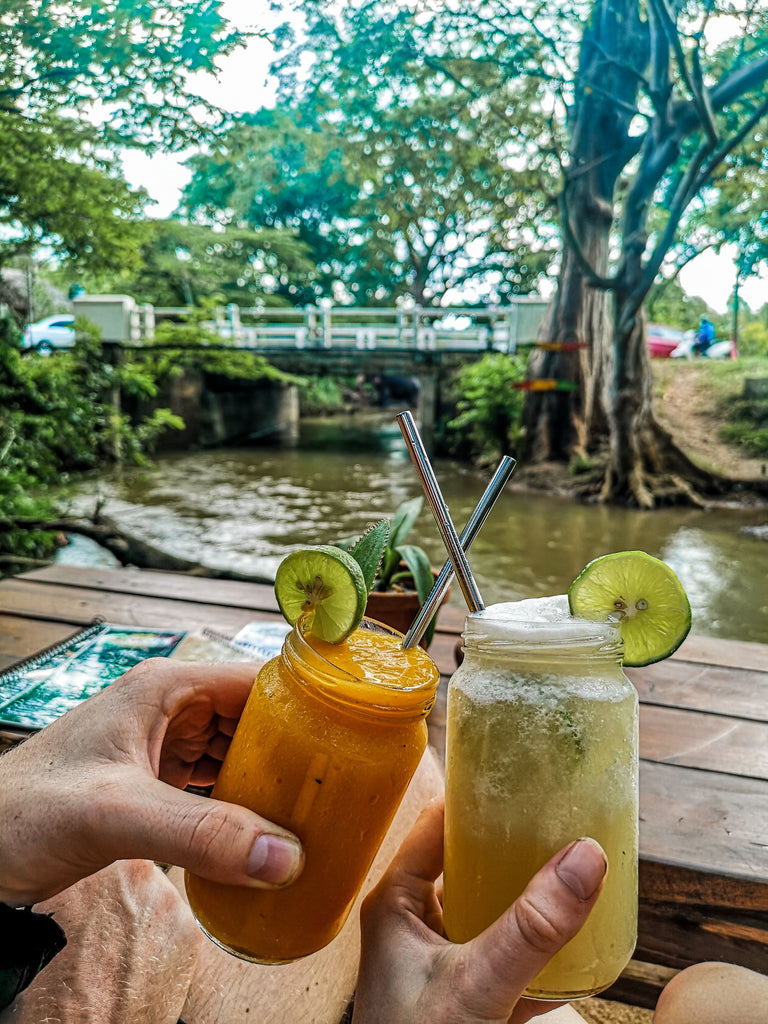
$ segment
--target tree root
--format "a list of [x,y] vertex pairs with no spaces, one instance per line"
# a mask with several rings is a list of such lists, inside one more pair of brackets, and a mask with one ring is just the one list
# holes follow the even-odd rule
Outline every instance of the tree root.
[[[121,565],[180,573],[198,577],[230,580],[271,585],[274,581],[268,577],[208,566],[196,561],[180,558],[163,551],[122,529],[110,518],[103,515],[97,510],[91,519],[64,517],[52,520],[38,519],[30,517],[14,517],[0,519],[0,533],[16,529],[51,531],[65,534],[75,534],[92,540],[113,554]],[[8,555],[8,560],[18,563],[22,560]]]
[[656,507],[674,505],[701,508],[711,507],[714,501],[727,499],[730,495],[742,497],[752,495],[759,499],[768,498],[768,480],[729,478],[697,465],[681,450],[672,437],[663,427],[655,423],[641,448],[643,460],[632,467],[622,487],[617,486],[616,476],[607,458],[599,489],[594,487],[592,491],[601,503],[649,509]]

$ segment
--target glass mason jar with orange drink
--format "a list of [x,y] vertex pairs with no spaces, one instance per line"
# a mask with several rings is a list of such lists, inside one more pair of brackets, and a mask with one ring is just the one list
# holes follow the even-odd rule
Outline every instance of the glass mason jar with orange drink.
[[[275,891],[223,885],[187,873],[186,884],[190,905],[204,931],[219,945],[243,959],[264,963],[284,963],[309,954],[328,944],[341,929],[427,744],[426,716],[435,701],[439,670],[421,647],[404,649],[401,634],[370,620],[361,620],[359,579],[344,600],[355,609],[350,617],[344,610],[341,593],[347,585],[344,573],[354,573],[335,550],[330,565],[320,556],[301,570],[304,598],[294,586],[300,613],[297,620],[295,602],[280,599],[286,571],[276,580],[276,593],[287,618],[296,622],[279,655],[261,669],[212,792],[214,798],[242,804],[299,836],[306,856],[303,871],[291,885]],[[308,601],[306,587],[318,598],[310,616],[301,613]]]

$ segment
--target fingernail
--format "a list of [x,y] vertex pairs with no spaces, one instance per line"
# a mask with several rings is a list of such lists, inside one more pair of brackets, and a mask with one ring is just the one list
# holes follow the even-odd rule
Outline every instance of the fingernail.
[[582,900],[589,899],[599,887],[607,869],[607,860],[603,851],[599,844],[590,838],[584,838],[576,841],[568,848],[556,866],[556,872],[561,880]]
[[275,885],[283,885],[292,881],[298,873],[302,864],[303,854],[299,844],[286,838],[263,832],[255,841],[248,856],[247,871],[248,875],[258,881]]

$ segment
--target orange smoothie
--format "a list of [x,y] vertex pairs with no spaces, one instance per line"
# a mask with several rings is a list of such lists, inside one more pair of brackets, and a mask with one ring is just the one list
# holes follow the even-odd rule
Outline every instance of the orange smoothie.
[[286,639],[281,655],[266,664],[259,674],[215,786],[213,797],[243,805],[300,836],[305,852],[305,866],[297,881],[284,889],[269,891],[222,885],[187,873],[187,890],[191,906],[201,926],[219,945],[247,960],[269,963],[288,962],[320,949],[339,933],[426,746],[426,715],[434,701],[439,671],[422,648],[403,650],[400,634],[365,619],[361,627],[340,644],[325,643],[294,629]]

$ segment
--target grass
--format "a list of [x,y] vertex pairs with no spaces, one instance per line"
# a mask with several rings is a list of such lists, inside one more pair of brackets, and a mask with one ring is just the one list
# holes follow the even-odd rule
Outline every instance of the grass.
[[768,455],[768,396],[748,399],[744,397],[744,380],[751,377],[768,377],[768,358],[754,356],[730,362],[732,369],[727,365],[717,366],[712,377],[713,393],[719,411],[728,422],[720,430],[721,438],[742,447],[752,457],[759,458]]
[[721,439],[742,447],[746,456],[760,458],[768,455],[768,398],[744,399],[744,381],[750,378],[768,378],[768,356],[748,356],[733,360],[708,361],[703,359],[689,361],[667,360],[653,360],[652,365],[654,380],[654,393],[657,400],[662,397],[673,376],[680,373],[695,374],[695,388],[705,403],[724,422],[719,431]]

